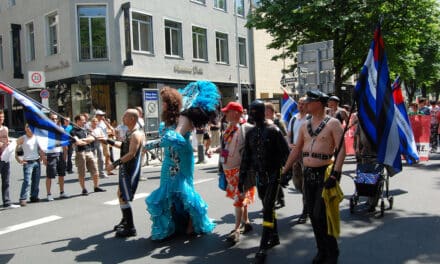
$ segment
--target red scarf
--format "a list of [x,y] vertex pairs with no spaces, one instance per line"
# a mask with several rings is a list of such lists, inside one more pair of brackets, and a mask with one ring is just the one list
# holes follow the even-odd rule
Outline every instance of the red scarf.
[[229,143],[231,142],[235,132],[239,129],[238,125],[233,125],[235,126],[228,126],[224,133],[223,138],[225,144]]

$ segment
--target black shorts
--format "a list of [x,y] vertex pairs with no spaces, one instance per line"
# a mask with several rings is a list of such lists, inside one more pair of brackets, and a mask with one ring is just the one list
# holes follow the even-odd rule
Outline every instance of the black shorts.
[[209,140],[210,138],[209,132],[208,134],[206,131],[203,135],[203,140]]
[[57,175],[61,177],[64,177],[66,173],[66,164],[63,158],[62,152],[61,154],[56,153],[58,154],[47,154],[47,158],[46,173],[47,177],[51,179],[54,179]]

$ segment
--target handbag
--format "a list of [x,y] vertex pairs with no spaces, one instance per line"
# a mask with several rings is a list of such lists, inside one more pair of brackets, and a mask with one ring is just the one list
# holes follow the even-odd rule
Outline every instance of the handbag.
[[221,190],[226,191],[227,186],[227,182],[226,177],[223,171],[220,171],[218,174],[218,186]]

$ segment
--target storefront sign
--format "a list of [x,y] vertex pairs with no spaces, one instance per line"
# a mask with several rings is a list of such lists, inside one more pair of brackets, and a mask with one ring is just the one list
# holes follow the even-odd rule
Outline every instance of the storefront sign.
[[144,88],[143,90],[142,88],[143,96],[144,119],[145,124],[144,129],[147,133],[147,134],[156,133],[158,132],[159,124],[159,97],[158,90],[156,89],[150,89]]
[[45,65],[44,70],[45,72],[49,72],[61,69],[70,67],[69,61],[65,60],[67,61],[60,61],[59,64],[53,65],[54,66]]
[[173,69],[175,73],[185,74],[202,75],[203,75],[203,69],[197,66],[190,67],[178,65],[175,65]]

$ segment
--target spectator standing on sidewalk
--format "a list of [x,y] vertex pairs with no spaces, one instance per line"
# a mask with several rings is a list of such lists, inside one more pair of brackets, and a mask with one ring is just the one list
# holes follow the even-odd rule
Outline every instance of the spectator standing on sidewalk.
[[[10,162],[5,160],[5,161],[1,160],[3,161],[0,161],[0,170],[2,186],[2,197],[3,207],[5,208],[9,208],[11,207],[11,203],[9,194],[10,178]],[[8,136],[9,132],[8,127],[4,126],[3,123],[4,123],[5,117],[3,110],[0,110],[0,156],[5,151],[9,144],[9,138]]]
[[105,192],[105,190],[99,187],[99,175],[97,169],[96,162],[96,158],[93,153],[93,143],[95,139],[88,130],[84,129],[84,126],[86,122],[86,119],[84,115],[77,115],[74,120],[77,126],[72,129],[71,134],[75,139],[76,150],[76,154],[75,161],[77,167],[79,183],[82,189],[82,195],[88,195],[88,191],[85,186],[86,167],[90,173],[93,180],[94,190],[96,192]]
[[[66,165],[66,172],[70,174],[74,173],[73,172],[73,166],[72,162],[73,148],[74,148],[72,143],[67,146]],[[71,123],[70,117],[65,117],[63,120],[63,127],[66,133],[70,134],[70,133],[73,128],[72,124]]]
[[[41,156],[43,163],[46,167],[46,179],[47,201],[53,201],[54,199],[51,193],[51,189],[52,179],[55,179],[56,175],[58,175],[58,182],[60,190],[60,198],[68,198],[68,195],[64,191],[64,178],[66,174],[66,165],[65,161],[67,156],[67,147],[63,147],[59,146],[45,152],[47,153],[41,152]],[[52,113],[48,116],[53,122],[59,125],[58,115]]]
[[[39,202],[39,184],[41,175],[40,158],[40,151],[38,145],[37,139],[32,132],[28,124],[25,124],[25,130],[26,134],[17,139],[16,154],[16,159],[18,163],[23,165],[23,171],[24,179],[22,185],[20,196],[20,206],[26,206],[27,201],[29,194],[29,188],[30,190],[30,202]],[[22,158],[18,155],[19,149],[21,146],[23,153]]]

